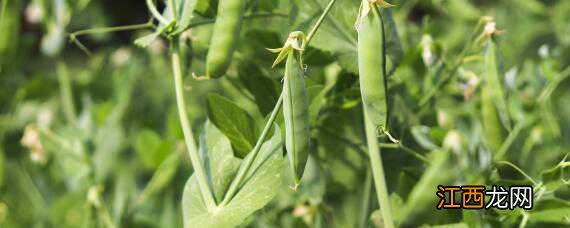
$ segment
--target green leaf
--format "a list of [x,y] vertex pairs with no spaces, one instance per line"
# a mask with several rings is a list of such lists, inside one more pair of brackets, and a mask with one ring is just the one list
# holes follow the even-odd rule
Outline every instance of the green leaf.
[[200,15],[208,17],[214,17],[212,16],[216,15],[217,7],[217,1],[211,0],[197,0],[197,2],[195,8],[196,13],[200,14]]
[[49,221],[53,224],[58,224],[58,227],[70,228],[75,227],[84,227],[84,221],[88,219],[92,219],[90,214],[86,213],[88,208],[88,206],[85,197],[86,193],[81,191],[79,192],[73,192],[65,194],[60,197],[54,199],[48,211],[47,210]]
[[136,166],[125,165],[120,167],[116,175],[115,183],[112,194],[112,199],[109,203],[111,207],[112,211],[112,218],[120,218],[127,213],[129,201],[133,195],[135,195],[137,191],[136,174],[139,174],[135,170],[136,170]]
[[[330,52],[339,59],[339,63],[350,72],[354,73],[358,72],[356,53],[356,43],[357,45],[356,33],[353,26],[356,18],[356,13],[360,3],[359,1],[338,1],[333,7],[312,41],[309,46]],[[295,2],[299,7],[299,23],[308,30],[316,21],[318,17],[323,11],[329,0],[309,0],[305,1],[297,0]],[[354,10],[346,10],[348,9],[356,9]]]
[[165,159],[160,165],[156,171],[153,175],[150,181],[144,189],[137,201],[138,204],[144,203],[147,199],[153,195],[158,193],[162,190],[168,185],[175,175],[179,165],[180,161],[180,153],[174,152]]
[[324,90],[324,86],[322,85],[316,85],[307,88],[307,93],[310,101],[309,102],[309,110],[310,122],[311,126],[315,126],[317,121],[318,115],[322,107],[326,104],[326,100],[325,96],[328,90]]
[[41,135],[40,139],[41,143],[44,147],[46,154],[54,157],[54,162],[58,168],[58,173],[65,182],[66,186],[71,189],[80,189],[86,186],[89,181],[92,170],[87,162],[83,158],[86,152],[81,146],[81,141],[86,139],[84,137],[84,132],[76,128],[63,128],[56,131],[57,132],[46,131],[48,132],[40,131]]
[[214,195],[217,202],[221,201],[224,195],[225,191],[229,186],[231,181],[235,175],[240,164],[240,159],[234,157],[230,141],[227,137],[210,122],[208,120],[205,129],[200,138],[200,152],[201,156],[205,162],[205,166],[206,172],[210,181],[214,187]]
[[93,156],[96,176],[98,180],[103,180],[117,168],[115,165],[117,162],[117,157],[123,146],[123,142],[125,138],[125,134],[122,128],[116,123],[112,123],[115,121],[107,121],[101,129],[97,131],[94,141],[96,148]]
[[[267,204],[276,194],[281,184],[281,171],[283,164],[281,135],[276,127],[273,137],[264,143],[258,155],[245,178],[243,185],[227,205],[219,205],[215,208],[207,208],[203,201],[194,175],[190,177],[185,186],[182,200],[184,227],[202,227],[206,228],[213,227],[234,227],[242,223],[247,217]],[[240,159],[233,157],[229,141],[224,135],[211,124],[207,124],[205,133],[201,139],[201,148],[209,177],[213,187],[218,203],[237,172],[244,172],[245,166],[239,166]],[[244,159],[252,159],[251,154]]]
[[334,110],[330,113],[325,115],[318,126],[318,133],[317,140],[318,144],[317,159],[327,165],[326,169],[330,176],[327,180],[334,184],[352,191],[356,191],[361,188],[362,180],[362,173],[360,171],[365,169],[369,165],[366,159],[366,144],[362,141],[363,117],[361,109],[353,108],[348,110]]
[[532,222],[539,222],[556,223],[570,225],[570,204],[568,204],[564,207],[553,209],[549,209],[538,211],[530,211],[529,216],[529,221]]
[[139,46],[140,47],[145,48],[147,47],[154,42],[155,38],[156,40],[160,34],[161,33],[155,32],[152,33],[139,38],[138,38],[134,41],[135,45]]
[[381,14],[383,15],[384,23],[386,34],[386,53],[389,58],[388,71],[388,75],[392,75],[397,67],[398,67],[403,60],[404,56],[404,51],[400,39],[398,30],[392,14],[392,8],[381,8]]
[[231,101],[217,94],[212,94],[207,97],[208,103],[207,107],[208,111],[208,116],[214,125],[229,138],[236,151],[234,151],[236,157],[243,158],[251,151],[256,140],[255,127],[255,123],[252,117],[245,111]]
[[146,167],[154,169],[158,167],[165,159],[172,150],[172,144],[166,141],[163,141],[158,134],[153,131],[149,129],[144,129],[139,132],[136,138],[135,144],[134,146],[135,150],[144,163]]
[[243,63],[244,67],[239,67],[239,78],[242,83],[249,93],[250,92],[252,94],[258,106],[260,111],[264,116],[270,113],[275,105],[278,99],[279,93],[279,89],[280,85],[274,80],[264,75],[258,67],[254,64],[248,61]]

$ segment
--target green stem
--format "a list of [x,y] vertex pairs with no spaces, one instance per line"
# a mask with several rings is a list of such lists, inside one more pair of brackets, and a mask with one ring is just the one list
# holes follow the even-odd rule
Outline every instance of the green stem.
[[525,211],[521,209],[522,210],[518,210],[521,212],[522,218],[520,225],[519,223],[519,228],[523,228],[526,227],[529,217],[529,214],[525,212]]
[[539,183],[534,180],[534,179],[521,169],[517,166],[510,162],[506,161],[498,161],[497,164],[501,164],[506,165],[511,167],[517,171],[530,181],[532,182],[534,186],[539,186]]
[[[421,154],[416,151],[415,151],[404,145],[400,142],[401,143],[397,144],[403,151],[407,153],[421,161],[427,164],[430,164],[430,161],[425,156]],[[381,146],[382,148],[382,143]]]
[[168,4],[170,8],[172,16],[174,20],[174,21],[178,21],[178,16],[176,10],[176,6],[174,2],[174,0],[168,0]]
[[78,47],[88,56],[92,56],[92,54],[90,50],[78,40],[75,36],[71,35],[70,36],[70,41],[76,45]]
[[369,118],[364,110],[365,130],[368,146],[370,160],[377,196],[380,206],[382,217],[386,228],[394,228],[388,192],[386,184],[384,171],[380,152],[380,148],[378,142],[376,134],[376,128],[372,121]]
[[153,2],[153,0],[146,0],[146,3],[147,7],[151,13],[154,18],[155,18],[161,23],[165,25],[169,24],[169,23],[158,11],[156,7]]
[[180,50],[178,44],[175,42],[179,39],[172,39],[172,64],[178,112],[186,146],[189,153],[191,162],[196,176],[201,194],[207,208],[211,209],[215,207],[216,205],[208,180],[207,181],[206,173],[200,159],[195,141],[193,135],[191,126],[186,113],[186,105],[183,92],[183,84],[180,55]]
[[537,102],[541,103],[545,102],[548,98],[549,99],[552,94],[556,89],[560,83],[570,76],[570,67],[567,67],[566,69],[559,74],[559,76],[554,79],[550,82],[548,84],[543,90],[540,95]]
[[520,133],[528,124],[532,123],[532,120],[526,121],[527,120],[523,120],[515,126],[501,146],[498,152],[495,154],[494,159],[497,160],[501,160],[508,150]]
[[368,170],[367,168],[366,174],[362,198],[361,204],[360,219],[358,226],[358,227],[363,228],[367,228],[369,223],[369,215],[370,203],[370,199],[372,180],[372,175],[369,168]]
[[142,29],[153,28],[154,26],[151,21],[147,22],[148,23],[130,25],[122,26],[109,27],[97,28],[87,29],[74,32],[69,34],[69,38],[72,43],[73,43],[89,56],[93,55],[92,54],[87,47],[80,42],[77,38],[79,36],[91,34],[95,34],[115,32],[123,31],[136,30]]
[[[315,127],[320,131],[337,139],[341,143],[343,143],[357,151],[366,159],[368,159],[368,156],[366,152],[366,149],[362,142],[353,142],[349,139],[337,134],[323,126]],[[393,149],[400,149],[406,153],[410,154],[412,156],[422,162],[429,164],[430,162],[425,156],[407,147],[401,143],[379,143],[380,148]]]
[[138,24],[119,26],[110,27],[94,28],[77,31],[70,34],[68,35],[71,37],[75,37],[83,35],[94,34],[107,33],[123,31],[135,30],[152,28],[154,26],[150,20],[149,22]]
[[231,184],[228,191],[224,197],[223,202],[219,205],[222,206],[227,205],[236,193],[245,178],[245,177],[259,152],[264,141],[272,127],[274,122],[281,107],[283,102],[283,94],[282,92],[271,114],[269,119],[266,124],[251,153],[251,159],[246,159],[244,164],[245,168],[244,172],[238,172],[238,175],[234,179]]
[[58,80],[60,88],[60,94],[64,113],[67,120],[71,124],[75,125],[77,121],[72,94],[71,85],[70,81],[67,67],[63,63],[59,63],[57,72]]

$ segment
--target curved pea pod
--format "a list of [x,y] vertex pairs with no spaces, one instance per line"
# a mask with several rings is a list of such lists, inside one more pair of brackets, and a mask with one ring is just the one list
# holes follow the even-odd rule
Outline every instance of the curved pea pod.
[[310,138],[310,129],[307,93],[303,74],[298,61],[293,51],[288,54],[286,62],[283,92],[283,111],[285,123],[286,143],[286,148],[294,181],[294,189],[296,190],[299,185],[308,159]]
[[207,55],[206,64],[206,78],[219,78],[225,74],[231,62],[232,57],[236,47],[241,27],[241,23],[245,8],[246,0],[220,0],[219,3],[217,16],[213,31],[212,38],[210,44],[210,48]]
[[364,0],[361,14],[357,23],[358,29],[358,61],[360,89],[364,106],[364,110],[374,124],[382,129],[386,128],[388,113],[387,103],[386,74],[386,62],[384,42],[384,31],[382,19],[376,5],[368,5],[368,1]]

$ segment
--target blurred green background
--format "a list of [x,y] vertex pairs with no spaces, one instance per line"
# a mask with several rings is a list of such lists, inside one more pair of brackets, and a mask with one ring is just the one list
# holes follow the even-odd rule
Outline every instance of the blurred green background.
[[[398,6],[391,10],[400,40],[388,44],[403,49],[402,55],[390,55],[391,66],[399,64],[390,80],[390,129],[403,146],[383,148],[383,158],[396,221],[403,227],[450,224],[473,227],[564,226],[570,224],[570,193],[567,157],[570,149],[570,0],[393,0]],[[89,56],[69,40],[70,33],[84,29],[147,23],[150,17],[143,0],[1,0],[0,33],[0,227],[151,227],[182,227],[181,198],[183,187],[192,170],[184,145],[175,107],[174,90],[166,40],[160,38],[144,49],[133,45],[133,40],[151,32],[147,29],[77,36],[93,54]],[[313,148],[303,189],[294,194],[285,185],[274,200],[243,223],[249,227],[358,227],[381,226],[376,200],[364,193],[370,190],[358,84],[354,28],[359,0],[339,0],[306,53],[307,74],[313,121]],[[226,76],[220,80],[194,81],[191,72],[203,72],[217,0],[198,0],[194,25],[184,36],[185,51],[184,62],[189,115],[198,136],[210,114],[207,108],[216,93],[230,100],[250,115],[258,135],[280,92],[282,69],[270,69],[274,55],[264,49],[280,47],[291,30],[309,30],[328,0],[249,0],[245,15],[264,14],[268,16],[246,18],[232,65]],[[479,81],[484,71],[478,48],[467,51],[472,61],[458,58],[481,17],[486,15],[493,17],[503,34],[498,37],[503,83],[511,127],[504,130],[504,155],[498,160],[486,146],[482,127]],[[468,210],[435,210],[437,184],[531,185],[535,187],[535,205],[532,211]],[[440,65],[448,66],[461,61],[457,70],[442,87],[437,87],[445,74],[437,70]],[[434,89],[438,94],[424,106],[419,102]]]

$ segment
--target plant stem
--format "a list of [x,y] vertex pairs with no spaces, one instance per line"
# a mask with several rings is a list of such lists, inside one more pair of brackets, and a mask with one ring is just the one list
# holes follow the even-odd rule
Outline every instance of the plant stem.
[[570,67],[567,67],[565,70],[560,73],[557,77],[552,80],[545,86],[538,99],[538,102],[541,103],[546,102],[547,98],[548,100],[552,94],[559,85],[563,81],[570,76]]
[[254,147],[251,152],[251,159],[246,159],[244,164],[245,168],[244,172],[239,172],[230,185],[229,189],[220,205],[221,206],[227,205],[236,193],[254,161],[261,148],[261,147],[273,125],[273,124],[282,105],[283,101],[283,94],[282,92],[263,130]]
[[92,56],[92,54],[90,50],[84,45],[74,36],[70,35],[70,41],[75,44],[75,45],[79,47],[79,49],[83,51],[88,57]]
[[78,36],[92,34],[107,33],[133,30],[146,29],[154,27],[154,26],[151,21],[148,22],[139,24],[127,25],[110,27],[94,28],[77,31],[70,34],[68,35],[71,37],[76,37]]
[[304,49],[312,39],[321,25],[324,20],[324,19],[329,12],[336,1],[337,0],[331,0],[324,10],[323,12],[312,29],[307,36],[306,41],[305,43],[304,41],[302,48]]
[[60,88],[60,94],[64,113],[66,118],[68,122],[75,126],[77,120],[75,111],[74,106],[70,81],[67,67],[63,63],[59,63],[57,71],[58,80]]
[[70,41],[73,43],[89,56],[93,55],[92,54],[87,47],[80,42],[77,38],[78,36],[92,34],[106,33],[122,31],[137,30],[142,29],[153,28],[154,26],[151,21],[147,22],[148,23],[130,25],[110,27],[96,28],[82,30],[71,33],[69,36]]
[[511,167],[517,171],[524,176],[528,180],[533,183],[534,186],[539,186],[539,183],[537,182],[529,175],[517,166],[510,162],[506,161],[499,161],[495,163],[499,164],[506,165]]
[[360,218],[359,222],[358,227],[363,228],[367,228],[369,223],[369,215],[370,203],[370,199],[372,180],[372,175],[369,168],[368,170],[367,168],[366,174],[362,198],[361,205]]
[[208,209],[213,209],[216,205],[209,183],[206,176],[206,173],[200,159],[194,139],[191,126],[186,113],[186,105],[183,92],[183,83],[180,59],[180,50],[177,43],[178,39],[174,38],[171,42],[172,48],[172,64],[178,112],[186,146],[189,153],[191,162],[193,167],[202,197]]
[[504,156],[507,152],[510,147],[523,129],[528,125],[529,125],[533,122],[532,118],[531,120],[523,120],[515,126],[501,146],[498,152],[495,154],[494,159],[497,160],[502,160]]
[[146,0],[146,3],[147,7],[151,13],[154,18],[155,18],[161,23],[165,25],[169,24],[169,23],[160,13],[157,9],[153,2],[153,0]]
[[176,6],[174,2],[174,0],[168,0],[168,4],[170,8],[172,16],[174,20],[174,21],[178,21],[178,16],[176,10]]
[[[398,149],[399,148],[400,148],[405,152],[409,154],[415,158],[425,163],[426,164],[430,164],[430,161],[425,156],[421,154],[416,151],[415,151],[404,145],[400,142],[400,143],[396,145],[399,145]],[[383,144],[381,142],[381,148]]]
[[365,124],[365,132],[367,140],[370,160],[377,196],[379,203],[382,216],[384,223],[386,228],[393,228],[394,225],[392,217],[390,204],[388,192],[386,185],[385,177],[382,162],[379,145],[377,139],[376,132],[376,128],[372,122],[369,118],[365,110],[364,114]]

